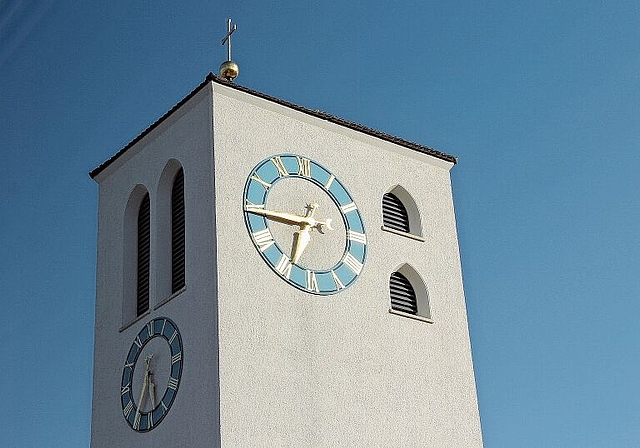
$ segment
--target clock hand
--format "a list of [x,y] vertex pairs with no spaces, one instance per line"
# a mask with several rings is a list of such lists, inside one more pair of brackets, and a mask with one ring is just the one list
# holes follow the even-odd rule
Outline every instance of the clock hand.
[[[155,393],[155,386],[152,382],[150,383],[151,375],[150,364],[153,357],[153,353],[145,357],[145,362],[146,366],[144,376],[143,383],[138,403],[136,414],[136,420],[138,419],[141,411],[146,390],[149,388],[150,396],[152,388]],[[153,405],[155,400],[152,394],[152,405]]]
[[299,230],[294,232],[293,236],[293,240],[291,252],[291,261],[294,265],[298,262],[302,255],[311,238],[310,235],[310,226],[304,226]]
[[[324,221],[316,220],[312,215],[307,212],[308,217],[286,212],[274,211],[259,208],[247,207],[245,211],[266,217],[268,219],[288,225],[298,225],[302,228],[307,227],[318,230],[320,233],[324,233],[323,230],[324,226],[330,230],[334,230],[331,224],[332,220],[329,218]],[[313,207],[313,211],[315,211],[315,207]]]
[[149,393],[151,404],[152,409],[155,409],[156,406],[155,401],[155,385],[153,381],[153,373],[149,371]]
[[145,358],[146,366],[145,376],[145,380],[148,383],[149,393],[152,409],[155,409],[155,385],[153,381],[153,375],[150,364],[153,357],[153,353]]
[[142,404],[148,383],[148,377],[147,372],[145,372],[143,383],[137,406],[136,413],[134,421],[135,426],[135,422],[139,422],[141,411]]

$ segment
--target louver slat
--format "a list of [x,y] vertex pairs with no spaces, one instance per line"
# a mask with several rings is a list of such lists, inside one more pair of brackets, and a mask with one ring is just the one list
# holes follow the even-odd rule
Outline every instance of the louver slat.
[[390,281],[390,287],[391,305],[392,309],[412,314],[417,314],[417,304],[415,292],[407,278],[399,272],[395,272],[391,274]]
[[150,202],[148,192],[141,202],[138,214],[138,248],[137,285],[137,315],[139,316],[148,310],[149,304],[149,281],[150,259]]
[[409,233],[409,225],[408,214],[402,202],[392,193],[388,193],[383,196],[383,222],[384,226],[397,230]]
[[185,220],[184,197],[184,174],[183,169],[180,169],[175,177],[172,188],[171,208],[172,224],[172,293],[179,291],[185,284]]

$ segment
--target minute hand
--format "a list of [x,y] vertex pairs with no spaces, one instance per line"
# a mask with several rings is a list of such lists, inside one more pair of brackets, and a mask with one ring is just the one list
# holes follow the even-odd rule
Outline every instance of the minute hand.
[[317,220],[311,216],[303,216],[286,212],[274,211],[256,208],[247,208],[248,212],[263,216],[271,220],[289,225],[296,225],[302,228],[315,228],[322,233],[322,227],[326,226],[329,230],[333,230],[330,219],[329,218],[324,221]]

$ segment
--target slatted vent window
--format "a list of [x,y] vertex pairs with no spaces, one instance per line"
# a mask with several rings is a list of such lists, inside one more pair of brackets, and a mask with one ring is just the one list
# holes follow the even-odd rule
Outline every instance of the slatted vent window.
[[398,272],[391,273],[390,282],[390,287],[391,305],[392,309],[412,314],[417,314],[417,303],[415,291],[407,278],[402,274]]
[[144,313],[149,309],[149,284],[150,262],[150,203],[148,192],[143,198],[138,213],[138,228],[137,267],[137,317]]
[[383,222],[384,226],[395,230],[410,233],[408,213],[405,207],[398,197],[391,193],[386,193],[383,197]]
[[184,175],[182,167],[177,173],[174,180],[172,188],[171,207],[172,250],[172,293],[175,293],[185,286],[185,219],[184,196]]

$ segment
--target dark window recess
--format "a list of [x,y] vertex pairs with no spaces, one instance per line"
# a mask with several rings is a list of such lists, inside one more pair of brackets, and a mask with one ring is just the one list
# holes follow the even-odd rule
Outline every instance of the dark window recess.
[[392,193],[388,193],[383,196],[383,225],[386,227],[404,232],[409,233],[409,220],[407,211],[402,202]]
[[172,250],[172,293],[175,293],[185,286],[185,219],[184,196],[184,175],[182,167],[176,175],[172,187],[171,208]]
[[146,193],[141,203],[138,214],[138,236],[137,259],[137,316],[139,316],[147,311],[149,307],[149,284],[150,262],[150,205],[149,194]]
[[417,314],[417,304],[415,292],[409,281],[405,276],[398,272],[391,273],[390,282],[390,287],[391,305],[392,309],[412,314]]

